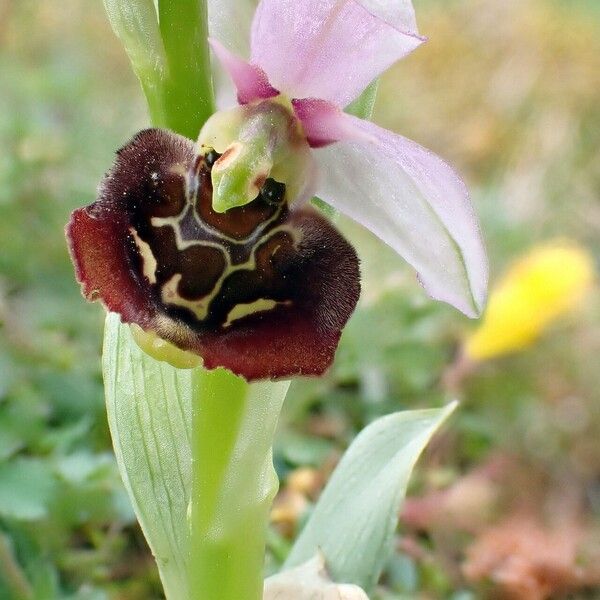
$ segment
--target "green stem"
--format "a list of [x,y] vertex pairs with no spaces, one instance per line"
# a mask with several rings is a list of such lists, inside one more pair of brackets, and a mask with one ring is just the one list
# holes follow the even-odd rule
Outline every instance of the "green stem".
[[152,123],[155,127],[164,127],[195,140],[203,124],[214,111],[214,98],[210,65],[206,0],[159,0],[157,13],[153,0],[103,0],[113,29],[122,42],[129,57],[134,71],[139,79],[147,101]]
[[208,22],[206,0],[159,0],[159,26],[163,42],[166,59],[166,71],[163,83],[165,126],[174,131],[189,138],[196,139],[202,125],[214,112],[213,91],[208,44]]
[[192,600],[261,600],[263,584],[263,566],[269,510],[278,485],[272,464],[272,441],[281,408],[289,383],[264,382],[249,384],[225,370],[207,371],[198,368],[193,375],[193,436],[192,440],[193,470],[189,580]]

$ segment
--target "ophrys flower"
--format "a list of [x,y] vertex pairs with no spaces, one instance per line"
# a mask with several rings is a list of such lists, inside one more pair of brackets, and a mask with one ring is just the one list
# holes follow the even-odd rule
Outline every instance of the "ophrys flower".
[[[354,250],[322,216],[304,204],[313,193],[372,230],[416,267],[421,282],[432,296],[452,303],[469,315],[478,314],[484,301],[487,273],[485,254],[465,186],[446,163],[414,143],[342,111],[381,72],[424,40],[417,34],[411,2],[401,2],[384,14],[376,1],[334,0],[261,0],[253,19],[250,62],[231,53],[216,38],[210,43],[235,82],[240,106],[214,114],[201,131],[198,144],[164,130],[148,130],[139,134],[119,152],[116,163],[100,186],[98,202],[75,212],[67,231],[78,276],[88,299],[100,298],[108,309],[119,313],[124,322],[134,323],[185,350],[200,354],[207,368],[224,366],[249,379],[323,373],[332,361],[342,329],[354,309],[359,295],[358,261]],[[214,18],[219,3],[212,2],[213,36],[221,32]]]

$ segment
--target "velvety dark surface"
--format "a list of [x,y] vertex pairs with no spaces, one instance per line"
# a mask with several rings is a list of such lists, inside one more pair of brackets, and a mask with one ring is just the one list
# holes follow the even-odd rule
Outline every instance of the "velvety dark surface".
[[119,313],[124,322],[135,323],[181,348],[201,355],[207,368],[226,367],[250,380],[322,374],[332,363],[341,331],[356,306],[360,292],[358,259],[354,250],[328,221],[310,208],[290,209],[282,187],[268,180],[269,189],[247,205],[218,215],[212,208],[211,161],[195,155],[193,142],[164,130],[150,129],[140,132],[118,152],[115,164],[100,184],[96,203],[75,211],[66,230],[71,254],[85,298],[102,301],[107,309]]

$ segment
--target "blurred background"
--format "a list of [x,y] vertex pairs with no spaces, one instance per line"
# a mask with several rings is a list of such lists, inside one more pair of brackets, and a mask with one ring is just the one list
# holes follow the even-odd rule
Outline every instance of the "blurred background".
[[[600,251],[600,4],[598,0],[415,0],[421,30],[431,41],[391,70],[382,81],[374,120],[429,147],[456,165],[468,181],[487,241],[492,268],[492,303],[482,325],[426,298],[404,263],[353,223],[339,223],[358,248],[363,261],[364,291],[360,306],[345,332],[335,365],[327,378],[295,381],[284,412],[274,460],[283,484],[273,510],[267,568],[277,568],[345,447],[366,422],[391,411],[440,405],[457,396],[462,406],[419,463],[401,518],[394,555],[387,566],[377,597],[384,600],[505,598],[523,600],[600,598],[600,300],[593,273]],[[143,600],[162,598],[157,574],[115,468],[104,410],[99,366],[104,310],[81,299],[66,249],[62,230],[72,208],[93,202],[96,183],[111,163],[114,150],[148,122],[142,97],[123,52],[109,28],[99,0],[0,0],[0,599]]]

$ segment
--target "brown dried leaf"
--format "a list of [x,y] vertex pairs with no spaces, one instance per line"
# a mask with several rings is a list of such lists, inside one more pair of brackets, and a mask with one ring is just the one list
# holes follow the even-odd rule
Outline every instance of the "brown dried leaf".
[[583,527],[573,522],[553,529],[547,528],[540,524],[532,517],[522,516],[511,518],[486,530],[467,550],[467,557],[462,568],[464,574],[470,582],[490,581],[497,586],[502,598],[517,600],[544,600],[562,592],[576,589],[591,583],[589,576],[579,562],[579,551],[584,535]]

